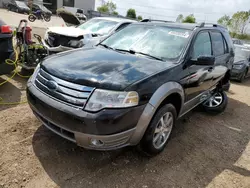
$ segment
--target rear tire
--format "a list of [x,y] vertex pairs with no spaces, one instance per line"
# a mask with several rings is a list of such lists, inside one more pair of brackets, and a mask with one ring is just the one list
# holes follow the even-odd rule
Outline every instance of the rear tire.
[[228,99],[227,94],[223,91],[216,91],[213,95],[212,97],[211,97],[202,104],[204,111],[214,115],[222,113],[226,108],[228,103]]
[[171,104],[166,104],[158,110],[148,127],[141,141],[140,142],[139,147],[142,152],[148,156],[153,156],[163,151],[169,140],[174,126],[176,121],[177,115],[177,113],[175,107]]

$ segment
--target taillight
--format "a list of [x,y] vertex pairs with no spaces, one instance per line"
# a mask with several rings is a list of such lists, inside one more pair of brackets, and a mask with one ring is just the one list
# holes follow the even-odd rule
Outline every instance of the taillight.
[[1,30],[0,28],[1,33],[5,34],[9,34],[13,32],[12,31],[11,27],[7,25],[5,25],[1,26]]

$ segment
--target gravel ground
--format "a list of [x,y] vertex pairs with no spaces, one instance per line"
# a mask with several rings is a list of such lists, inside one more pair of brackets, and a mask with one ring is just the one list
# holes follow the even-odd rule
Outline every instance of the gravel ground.
[[[27,104],[5,105],[0,105],[0,188],[9,187],[13,188],[18,187],[37,188],[44,187],[84,187],[117,188],[134,187],[145,188],[188,187],[192,188],[199,187],[231,187],[236,188],[241,187],[250,188],[250,78],[242,84],[233,83],[231,89],[228,94],[229,98],[229,103],[225,112],[217,116],[212,116],[196,111],[190,112],[185,120],[179,121],[173,133],[172,138],[163,153],[153,158],[146,158],[137,153],[134,148],[130,147],[110,152],[103,152],[91,151],[78,147],[74,144],[61,138],[48,130],[35,118]],[[17,102],[26,100],[25,91],[27,80],[17,76],[8,83],[0,87],[0,96],[7,102]],[[43,35],[44,29],[34,28],[34,32]],[[5,80],[7,76],[0,76],[0,83]]]
[[[196,111],[191,112],[186,119],[178,122],[172,138],[163,153],[153,158],[146,158],[139,155],[133,147],[110,152],[89,151],[81,148],[70,142],[65,140],[46,129],[34,116],[27,104],[0,106],[0,154],[0,187],[123,187],[140,187],[144,188],[177,187],[250,187],[250,91],[250,79],[243,84],[233,83],[229,94],[229,104],[225,112],[217,116],[212,116]],[[11,82],[0,87],[0,96],[6,102],[25,101],[25,94],[26,80],[16,76]],[[2,75],[0,82],[7,78]]]

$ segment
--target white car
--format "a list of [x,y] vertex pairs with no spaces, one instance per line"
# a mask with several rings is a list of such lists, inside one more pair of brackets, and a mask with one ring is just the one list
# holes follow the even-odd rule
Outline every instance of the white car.
[[[122,18],[106,17],[97,17],[91,19],[86,22],[81,24],[77,26],[67,27],[51,27],[47,29],[43,42],[44,46],[51,52],[59,52],[82,47],[88,45],[94,45],[98,43],[105,38],[130,24],[135,21],[127,19]],[[72,23],[69,23],[69,19],[67,16],[67,23],[73,25],[77,25],[77,19],[72,19]]]

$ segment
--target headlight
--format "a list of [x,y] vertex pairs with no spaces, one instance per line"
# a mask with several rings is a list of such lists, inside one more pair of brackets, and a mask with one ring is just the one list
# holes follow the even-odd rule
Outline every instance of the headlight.
[[139,100],[138,93],[134,91],[126,92],[122,92],[110,91],[106,90],[96,89],[90,98],[85,107],[85,110],[92,111],[98,111],[105,108],[123,108],[130,107],[138,105]]
[[236,64],[234,65],[233,66],[234,69],[239,69],[243,68],[244,64]]

